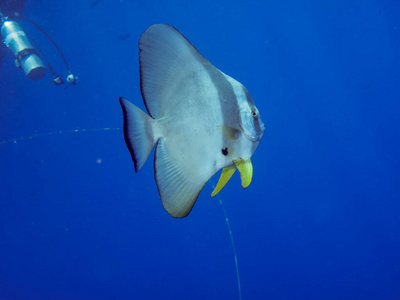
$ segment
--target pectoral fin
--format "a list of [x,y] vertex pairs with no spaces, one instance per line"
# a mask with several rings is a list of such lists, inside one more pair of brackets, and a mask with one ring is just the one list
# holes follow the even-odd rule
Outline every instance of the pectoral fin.
[[237,169],[236,165],[232,165],[232,166],[227,167],[222,170],[221,175],[218,182],[211,195],[211,197],[212,197],[219,193],[220,191],[226,184],[232,176],[236,170]]
[[240,131],[237,129],[227,126],[219,126],[219,127],[222,131],[223,134],[226,139],[231,140],[237,140],[240,136]]
[[253,173],[253,169],[252,164],[250,158],[246,160],[241,159],[235,160],[233,160],[236,166],[240,173],[241,179],[241,183],[243,188],[245,188],[249,186],[251,182]]

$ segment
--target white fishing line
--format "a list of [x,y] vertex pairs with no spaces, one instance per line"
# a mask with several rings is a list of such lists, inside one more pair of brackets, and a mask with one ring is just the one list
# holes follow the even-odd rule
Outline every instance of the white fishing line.
[[[234,257],[235,265],[237,280],[239,299],[242,300],[241,284],[240,279],[238,261],[236,249],[230,224],[225,207],[224,207],[220,196],[217,193],[216,197],[217,197],[222,209],[225,219],[227,225],[231,243]],[[215,185],[210,181],[213,187],[213,190],[215,190]]]
[[[95,128],[89,129],[85,128],[81,129],[80,128],[76,129],[69,129],[50,132],[40,133],[35,133],[31,135],[0,141],[0,145],[8,144],[13,143],[17,143],[21,141],[31,140],[37,138],[46,136],[67,134],[68,133],[82,133],[86,132],[107,131],[118,131],[123,129],[121,128],[103,127],[105,128]],[[234,257],[235,265],[237,280],[239,299],[242,300],[242,296],[240,278],[239,271],[237,254],[232,232],[229,220],[225,209],[222,202],[221,198],[217,193],[216,197],[217,197],[223,212],[227,226],[230,238],[232,248]],[[215,190],[215,185],[210,181],[210,182]]]
[[24,136],[17,138],[16,138],[0,141],[0,145],[12,143],[16,143],[20,141],[30,140],[35,138],[60,134],[73,133],[91,132],[98,131],[112,131],[121,130],[121,128],[114,128],[104,127],[106,128],[80,129],[73,129],[61,130],[52,132],[40,133],[36,133],[29,136]]

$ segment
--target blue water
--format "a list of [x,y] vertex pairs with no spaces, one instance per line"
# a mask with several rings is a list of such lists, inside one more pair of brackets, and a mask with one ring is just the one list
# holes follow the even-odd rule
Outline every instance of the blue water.
[[[53,86],[50,73],[37,82],[28,81],[9,55],[2,61],[0,71],[0,299],[244,299],[400,299],[400,2],[395,0],[284,1],[45,1],[27,1],[24,14],[45,29],[62,49],[73,73],[80,77],[77,85]],[[124,96],[144,109],[139,87],[138,42],[140,34],[152,23],[169,23],[179,29],[213,64],[245,85],[251,93],[266,126],[265,135],[253,157],[254,177],[250,187],[243,191],[237,173],[219,195],[228,216],[236,249],[241,286],[239,294],[233,250],[224,213],[218,198],[210,198],[212,184],[206,185],[190,215],[184,219],[172,219],[162,207],[153,176],[152,157],[137,175],[122,134],[122,114],[117,98]],[[24,28],[39,44],[56,71],[65,77],[67,73],[61,59],[49,41],[31,24],[21,21]]]

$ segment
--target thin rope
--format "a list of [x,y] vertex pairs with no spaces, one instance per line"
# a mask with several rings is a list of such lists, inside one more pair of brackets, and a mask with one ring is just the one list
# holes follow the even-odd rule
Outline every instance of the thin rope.
[[[239,296],[239,300],[242,300],[241,284],[240,279],[238,262],[238,258],[232,232],[230,224],[225,207],[224,207],[220,196],[217,193],[216,197],[217,197],[222,209],[225,219],[227,225],[233,252],[235,264],[236,273],[238,290]],[[215,185],[211,182],[213,189],[215,189]]]
[[22,141],[29,140],[40,137],[46,136],[57,135],[57,134],[74,133],[90,132],[99,131],[117,131],[122,129],[120,128],[116,128],[106,127],[104,128],[99,128],[85,129],[87,128],[79,129],[71,129],[55,131],[51,132],[41,133],[36,133],[32,135],[28,136],[24,136],[16,138],[0,141],[0,145],[11,143],[16,143]]

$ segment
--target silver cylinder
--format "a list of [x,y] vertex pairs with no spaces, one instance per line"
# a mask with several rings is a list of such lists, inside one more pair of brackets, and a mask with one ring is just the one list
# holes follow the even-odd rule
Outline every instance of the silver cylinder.
[[16,21],[11,20],[7,20],[2,23],[1,29],[1,34],[3,37],[5,45],[8,47],[18,62],[20,66],[25,73],[28,79],[32,80],[36,80],[41,78],[45,75],[46,69],[43,63],[37,54],[35,49],[31,44],[27,36]]

